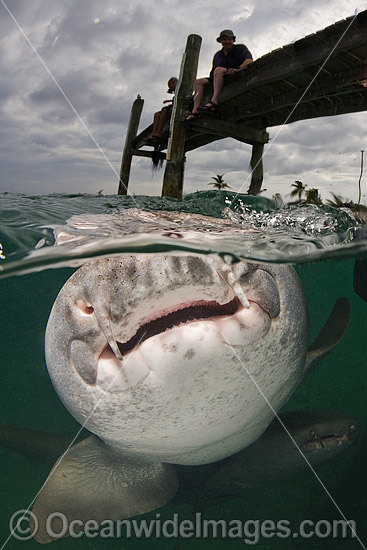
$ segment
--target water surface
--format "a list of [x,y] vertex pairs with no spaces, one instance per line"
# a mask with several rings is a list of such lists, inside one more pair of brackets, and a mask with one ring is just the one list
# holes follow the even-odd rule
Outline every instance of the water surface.
[[[367,242],[363,228],[357,224],[350,212],[310,205],[294,206],[276,209],[272,201],[220,192],[204,192],[187,196],[183,201],[146,197],[128,197],[85,195],[52,195],[37,197],[7,194],[0,195],[0,232],[1,376],[2,393],[1,422],[56,433],[75,433],[80,427],[61,404],[48,378],[43,349],[44,331],[52,304],[59,290],[75,269],[89,259],[111,254],[147,253],[218,253],[227,263],[242,258],[264,262],[293,262],[301,278],[309,305],[312,338],[319,332],[338,296],[345,296],[351,301],[352,315],[349,330],[341,343],[309,376],[286,405],[286,410],[307,409],[339,409],[353,414],[360,424],[360,437],[347,453],[317,468],[318,474],[345,516],[356,521],[359,537],[366,546],[367,540],[365,522],[367,507],[366,429],[367,425],[366,394],[367,386],[366,365],[367,304],[353,290],[353,271],[355,259],[365,257]],[[240,499],[228,499],[212,504],[205,512],[207,519],[273,519],[288,519],[296,529],[301,520],[340,519],[340,514],[310,470],[300,477],[247,493]],[[5,449],[0,449],[1,469],[0,500],[1,506],[0,545],[8,539],[8,520],[15,511],[29,506],[48,474],[48,468]],[[76,540],[67,539],[54,543],[59,548],[174,549],[175,540],[88,540],[83,538]],[[357,540],[262,538],[255,547],[262,549],[357,549],[362,547]],[[245,542],[237,540],[211,540],[188,540],[182,548],[244,548]],[[191,517],[193,503],[189,501],[171,502],[159,511],[168,520],[178,513],[182,519]],[[34,541],[22,542],[10,539],[7,548],[38,547]],[[181,212],[172,220],[160,211]]]

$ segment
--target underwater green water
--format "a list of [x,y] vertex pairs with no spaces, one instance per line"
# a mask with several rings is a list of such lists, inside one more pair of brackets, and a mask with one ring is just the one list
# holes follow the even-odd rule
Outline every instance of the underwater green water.
[[[347,519],[356,521],[358,537],[367,546],[367,503],[366,499],[367,481],[366,453],[367,447],[366,367],[367,325],[367,304],[353,290],[354,258],[341,250],[333,258],[312,262],[304,261],[296,267],[303,285],[309,308],[311,323],[311,339],[318,333],[339,296],[346,296],[351,302],[351,323],[343,340],[307,378],[286,405],[285,410],[306,410],[337,409],[351,413],[360,424],[359,438],[346,453],[316,468],[317,474]],[[0,280],[1,333],[1,423],[50,432],[75,434],[80,427],[60,402],[50,382],[44,358],[44,334],[48,316],[56,295],[76,267],[48,268],[44,258],[42,269],[37,272],[11,276]],[[302,520],[341,520],[340,513],[312,472],[308,471],[302,476],[246,491],[241,498],[226,499],[210,504],[205,511],[205,518],[231,520],[288,520],[295,531]],[[1,242],[5,255],[14,254],[20,262],[39,240],[40,225],[50,226],[50,222],[63,224],[72,215],[83,213],[116,213],[122,204],[117,197],[77,197],[63,201],[62,196],[33,198],[33,210],[28,198],[11,196],[11,202],[4,196],[0,198]],[[0,548],[37,548],[38,542],[9,539],[9,520],[15,511],[28,508],[48,475],[49,468],[6,449],[0,449],[1,476],[0,481]],[[53,543],[58,548],[103,549],[173,549],[178,541],[173,539],[83,539],[66,539]],[[357,549],[362,547],[359,541],[350,537],[346,539],[261,538],[254,547],[261,549]],[[240,539],[209,539],[186,540],[182,548],[238,549],[250,546]],[[177,512],[181,520],[190,519],[193,509],[193,501],[172,501],[159,511],[164,519],[171,519]],[[206,208],[199,204],[196,212],[219,216],[218,198],[212,201],[205,199]],[[160,200],[144,198],[144,208],[168,208]],[[50,229],[42,229],[43,233],[53,245]],[[175,210],[179,205],[173,200],[169,209]],[[263,201],[257,205],[258,209],[266,207]],[[147,516],[154,519],[155,511]]]

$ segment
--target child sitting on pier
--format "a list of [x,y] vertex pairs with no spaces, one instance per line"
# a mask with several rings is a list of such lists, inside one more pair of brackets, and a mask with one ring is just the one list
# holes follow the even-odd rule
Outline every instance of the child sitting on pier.
[[[154,114],[153,125],[153,130],[152,135],[144,140],[149,145],[156,145],[161,138],[161,133],[164,126],[166,122],[169,118],[171,114],[172,109],[173,99],[169,99],[162,102],[170,104],[166,106],[159,111]],[[167,93],[174,94],[176,86],[178,81],[177,77],[171,77],[168,82],[168,89]]]

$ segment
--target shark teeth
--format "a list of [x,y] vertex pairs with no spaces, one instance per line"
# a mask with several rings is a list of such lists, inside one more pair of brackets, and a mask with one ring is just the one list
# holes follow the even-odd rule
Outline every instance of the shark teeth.
[[217,272],[220,277],[226,281],[233,291],[235,295],[239,300],[244,308],[249,309],[250,305],[249,301],[240,283],[237,279],[232,269],[229,265],[223,263],[220,269],[217,269]]

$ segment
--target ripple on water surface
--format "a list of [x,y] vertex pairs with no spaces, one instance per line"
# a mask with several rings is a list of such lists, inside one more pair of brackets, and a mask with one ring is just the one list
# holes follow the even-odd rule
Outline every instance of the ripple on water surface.
[[53,267],[76,266],[92,258],[114,254],[149,253],[216,253],[233,262],[238,258],[264,262],[282,262],[300,263],[329,258],[340,258],[364,254],[366,248],[367,238],[349,211],[326,206],[295,204],[278,207],[269,199],[219,191],[209,191],[187,195],[182,201],[157,197],[135,196],[126,197],[89,195],[66,195],[58,194],[32,197],[5,193],[0,196],[0,261],[1,277]]

